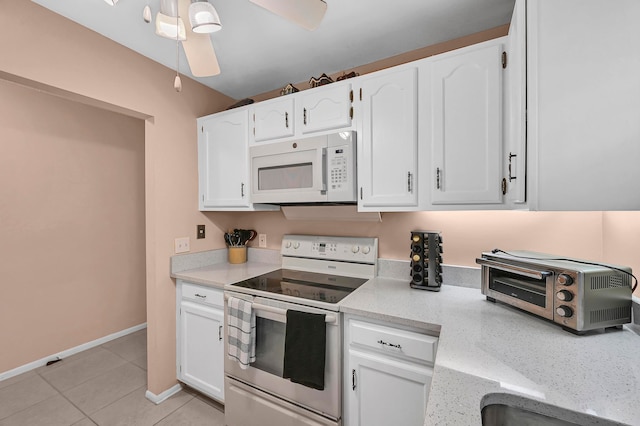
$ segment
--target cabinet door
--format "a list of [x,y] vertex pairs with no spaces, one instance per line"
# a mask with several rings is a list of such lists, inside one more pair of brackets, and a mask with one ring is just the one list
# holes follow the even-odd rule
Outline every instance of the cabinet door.
[[417,124],[417,68],[408,68],[362,80],[362,134],[358,156],[358,170],[360,189],[359,208],[393,211],[395,207],[417,207],[417,155],[418,147]]
[[224,402],[224,348],[223,309],[208,307],[183,300],[180,305],[180,319],[179,323],[180,331],[179,348],[180,364],[178,376],[180,380],[211,397]]
[[527,144],[532,153],[529,157],[533,179],[529,180],[534,210],[640,210],[640,43],[640,0],[619,0],[614,3],[604,0],[566,0],[560,1],[541,0],[527,2]]
[[432,200],[433,204],[486,204],[502,202],[501,179],[502,119],[502,69],[501,65],[502,45],[491,45],[480,49],[464,50],[458,54],[434,61],[431,69],[432,129],[432,170],[433,175]]
[[246,108],[241,110],[209,116],[198,119],[198,141],[199,183],[200,193],[199,202],[200,210],[214,209],[218,207],[246,207],[250,205],[249,199],[248,136],[248,113]]
[[253,141],[257,142],[287,137],[294,135],[294,98],[289,95],[291,97],[260,103],[252,108],[253,132]]
[[349,354],[349,369],[345,374],[345,380],[351,381],[345,400],[345,426],[386,426],[391,425],[420,426],[424,424],[425,415],[432,374],[432,370],[426,367],[391,359],[378,355],[358,352],[350,349]]
[[296,116],[298,120],[302,117],[301,130],[304,134],[325,130],[342,128],[351,126],[353,115],[353,109],[352,105],[353,97],[353,92],[351,89],[351,84],[334,84],[336,85],[322,86],[307,93],[303,92],[299,96],[300,102],[300,106]]

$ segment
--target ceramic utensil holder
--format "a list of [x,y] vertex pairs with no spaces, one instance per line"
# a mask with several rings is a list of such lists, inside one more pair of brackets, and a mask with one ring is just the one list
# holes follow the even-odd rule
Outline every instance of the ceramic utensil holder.
[[247,262],[247,246],[229,246],[228,249],[228,262],[231,264],[239,264]]

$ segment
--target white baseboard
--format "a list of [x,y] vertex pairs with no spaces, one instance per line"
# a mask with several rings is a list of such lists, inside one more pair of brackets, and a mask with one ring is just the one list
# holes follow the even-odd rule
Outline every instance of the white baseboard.
[[80,345],[48,356],[8,371],[0,373],[0,381],[10,378],[29,371],[45,365],[49,361],[56,358],[56,357],[62,359],[113,340],[135,332],[143,329],[147,327],[147,322],[139,325],[120,331]]
[[182,387],[180,383],[179,383],[157,395],[148,390],[146,391],[145,396],[146,398],[157,405],[161,403],[175,394],[181,391]]

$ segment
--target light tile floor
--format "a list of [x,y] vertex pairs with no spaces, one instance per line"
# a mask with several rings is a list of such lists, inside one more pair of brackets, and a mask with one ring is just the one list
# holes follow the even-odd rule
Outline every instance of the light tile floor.
[[146,387],[146,329],[128,335],[74,355],[50,366],[45,366],[0,382],[0,426],[121,426],[224,426],[224,414],[222,406],[187,387],[158,406],[145,398]]

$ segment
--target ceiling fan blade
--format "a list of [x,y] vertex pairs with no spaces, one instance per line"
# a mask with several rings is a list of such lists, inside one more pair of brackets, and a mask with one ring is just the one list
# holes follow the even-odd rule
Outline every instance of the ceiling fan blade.
[[220,74],[220,69],[214,49],[209,34],[202,34],[194,33],[188,20],[188,11],[191,0],[179,0],[179,15],[185,18],[186,40],[182,41],[182,45],[186,55],[189,66],[194,77],[201,77],[212,76]]
[[250,0],[251,2],[268,10],[273,13],[293,22],[310,31],[315,30],[321,22],[325,14],[328,5],[322,0]]

